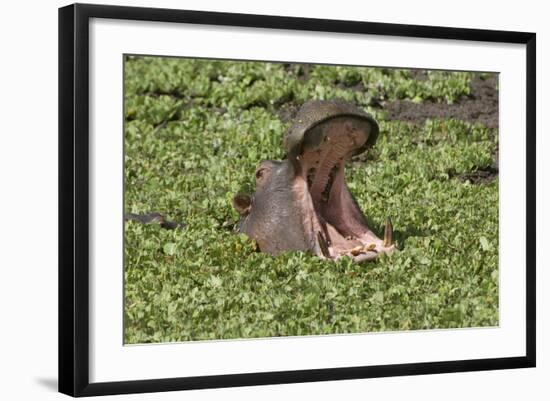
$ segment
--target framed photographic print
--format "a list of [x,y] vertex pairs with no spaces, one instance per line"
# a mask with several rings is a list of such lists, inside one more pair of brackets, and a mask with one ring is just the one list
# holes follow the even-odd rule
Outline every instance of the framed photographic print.
[[535,34],[531,33],[161,9],[76,4],[59,9],[59,391],[74,396],[84,396],[530,367],[535,366]]

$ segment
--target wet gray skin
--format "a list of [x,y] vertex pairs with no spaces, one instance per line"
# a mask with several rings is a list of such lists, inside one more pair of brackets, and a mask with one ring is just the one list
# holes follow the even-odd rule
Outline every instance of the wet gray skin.
[[340,101],[311,101],[304,104],[297,114],[294,123],[285,135],[283,143],[287,158],[281,161],[262,161],[256,170],[256,192],[252,195],[237,194],[232,203],[241,216],[239,231],[246,234],[256,242],[261,251],[274,255],[290,250],[311,251],[322,258],[335,259],[347,256],[359,262],[374,259],[381,254],[390,254],[393,250],[391,221],[387,221],[383,240],[376,236],[369,228],[365,217],[346,184],[344,171],[346,162],[353,156],[363,152],[375,144],[378,133],[378,126],[375,120],[362,110],[346,102]]

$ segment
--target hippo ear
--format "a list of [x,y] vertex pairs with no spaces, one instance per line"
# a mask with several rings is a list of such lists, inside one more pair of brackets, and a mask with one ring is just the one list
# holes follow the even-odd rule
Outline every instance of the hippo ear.
[[244,215],[248,214],[250,211],[252,200],[250,195],[246,194],[237,194],[233,199],[233,205],[239,214]]

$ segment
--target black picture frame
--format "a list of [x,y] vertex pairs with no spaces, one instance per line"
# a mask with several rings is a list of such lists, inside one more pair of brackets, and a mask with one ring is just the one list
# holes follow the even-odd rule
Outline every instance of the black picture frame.
[[[59,8],[59,343],[59,391],[72,396],[87,396],[257,385],[395,376],[534,367],[536,362],[535,276],[536,256],[535,176],[536,64],[536,34],[532,33],[333,20],[164,9],[78,4]],[[526,334],[525,355],[518,357],[444,361],[375,366],[357,366],[337,368],[187,377],[115,382],[89,383],[89,193],[89,119],[88,115],[89,77],[89,22],[91,18],[150,21],[245,27],[427,38],[523,44],[526,48],[526,174]]]

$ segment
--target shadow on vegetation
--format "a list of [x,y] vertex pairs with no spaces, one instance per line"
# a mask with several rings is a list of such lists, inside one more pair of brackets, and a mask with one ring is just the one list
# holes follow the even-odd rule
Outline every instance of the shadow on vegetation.
[[472,184],[480,184],[489,183],[497,179],[498,179],[499,170],[493,166],[482,168],[469,172],[463,173],[458,173],[453,169],[448,170],[447,172],[449,179],[456,178],[462,182],[468,181]]
[[407,228],[403,230],[394,230],[393,234],[394,238],[394,242],[398,243],[398,248],[401,250],[406,249],[405,244],[406,240],[410,237],[427,237],[433,235],[433,232],[429,230],[420,230],[416,228]]

